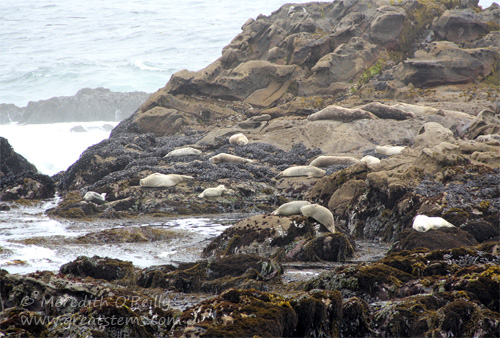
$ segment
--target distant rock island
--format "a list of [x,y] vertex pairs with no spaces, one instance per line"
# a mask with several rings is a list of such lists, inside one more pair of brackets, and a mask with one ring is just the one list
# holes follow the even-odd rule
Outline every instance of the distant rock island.
[[56,97],[46,100],[34,101],[29,102],[26,107],[19,107],[13,104],[0,103],[0,124],[5,124],[15,122],[25,124],[37,124],[46,123],[69,122],[110,121],[120,121],[129,116],[143,103],[146,101],[150,94],[143,92],[127,92],[129,93],[116,92],[103,88],[85,88],[80,90],[73,96],[68,96]]

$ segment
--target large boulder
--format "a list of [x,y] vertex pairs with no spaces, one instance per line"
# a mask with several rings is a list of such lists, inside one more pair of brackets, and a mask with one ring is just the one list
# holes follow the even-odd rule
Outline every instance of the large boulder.
[[474,41],[482,37],[489,32],[486,22],[483,22],[482,17],[478,14],[474,13],[473,10],[448,10],[433,24],[432,29],[439,38],[459,44],[461,43]]
[[5,201],[9,201],[21,199],[45,199],[54,197],[55,191],[55,184],[51,177],[38,173],[36,167],[19,154],[14,151],[7,139],[0,137],[0,200]]
[[347,236],[341,233],[323,233],[325,229],[300,216],[294,216],[256,215],[245,219],[233,225],[216,238],[204,249],[203,254],[209,257],[214,256],[231,255],[237,253],[255,254],[265,257],[282,257],[289,261],[344,261],[353,256],[354,252],[353,246]]
[[415,57],[407,60],[398,65],[396,72],[397,78],[407,84],[411,83],[417,87],[426,87],[447,84],[458,84],[471,82],[480,76],[489,76],[494,70],[495,61],[500,55],[497,51],[487,48],[464,49],[451,42],[439,41],[430,44],[428,51],[422,50],[415,52]]

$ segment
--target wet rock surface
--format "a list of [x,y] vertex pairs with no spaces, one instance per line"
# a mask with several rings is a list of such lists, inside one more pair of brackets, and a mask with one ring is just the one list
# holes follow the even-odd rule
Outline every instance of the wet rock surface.
[[[109,337],[124,334],[135,336],[332,336],[353,337],[392,336],[496,336],[499,330],[500,198],[499,86],[498,77],[500,6],[480,9],[475,1],[418,1],[407,2],[371,1],[341,1],[284,6],[271,15],[249,20],[213,64],[198,72],[181,71],[113,130],[110,138],[87,149],[67,171],[55,176],[62,201],[47,213],[52,217],[92,220],[127,219],[145,215],[157,217],[241,212],[248,214],[205,245],[202,258],[139,269],[126,262],[100,257],[83,257],[62,266],[59,274],[40,272],[19,277],[2,270],[0,331],[23,335],[70,336],[78,332]],[[76,238],[70,243],[126,243],[170,238],[171,234],[147,229],[101,231]],[[278,216],[270,213],[285,202],[303,200],[323,206],[332,212],[336,232],[303,215]],[[277,175],[291,166],[305,166],[320,155],[352,157],[355,163],[327,166],[323,177],[281,177]],[[146,188],[139,181],[152,173],[189,175],[194,178],[167,188]],[[454,226],[422,232],[412,229],[415,216],[440,217]],[[113,317],[130,319],[127,323],[78,325],[71,321]],[[199,156],[164,157],[169,152],[187,145],[203,152]],[[245,163],[215,163],[209,159],[222,153],[245,157]],[[200,192],[223,184],[227,190],[220,197],[198,198]],[[100,205],[82,199],[88,190],[106,194],[106,202]],[[244,145],[229,144],[229,136],[243,132],[250,142]],[[59,319],[26,326],[22,318],[41,318],[47,316]],[[99,297],[99,301],[72,308],[66,300],[79,300]],[[377,146],[399,146],[405,149],[389,155],[379,153]],[[53,297],[65,306],[40,305],[44,297]],[[151,303],[158,297],[168,297],[168,307]],[[147,318],[147,325],[138,324],[138,318]],[[371,161],[356,161],[371,155]]]
[[39,174],[35,166],[28,161],[22,156],[14,151],[7,139],[0,137],[0,201],[8,201],[25,199],[30,200],[37,200],[51,198],[55,195],[55,183],[52,178],[46,175]]

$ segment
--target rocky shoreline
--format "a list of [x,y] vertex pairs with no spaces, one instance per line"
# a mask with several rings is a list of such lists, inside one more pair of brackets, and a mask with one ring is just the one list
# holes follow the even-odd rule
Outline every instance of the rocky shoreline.
[[[156,217],[234,213],[253,214],[233,224],[204,248],[200,260],[138,269],[127,261],[87,255],[61,266],[59,273],[43,271],[20,276],[1,271],[1,296],[0,331],[21,336],[215,336],[436,337],[463,336],[494,337],[500,332],[500,93],[500,6],[480,9],[475,1],[342,1],[286,5],[270,15],[248,21],[215,62],[199,72],[181,71],[112,131],[110,138],[87,149],[69,169],[53,177],[41,177],[2,140],[2,153],[12,158],[0,175],[0,201],[49,198],[56,190],[63,200],[47,213],[50,217],[85,221],[118,219],[133,220],[146,215]],[[273,211],[289,201],[306,201],[326,208],[319,217],[296,211],[284,215]],[[166,232],[145,230],[139,233],[124,232],[99,234],[106,238],[120,238],[125,242],[165,238]],[[419,232],[412,226],[416,215],[435,217],[452,226]],[[248,141],[230,142],[231,135],[243,133]],[[379,250],[367,250],[366,241],[382,243]],[[324,212],[332,213],[334,225],[324,221]],[[212,197],[203,191],[223,185]],[[97,200],[84,198],[88,192],[95,192]],[[184,155],[172,157],[172,151],[181,149]],[[291,276],[305,267],[307,274]]]

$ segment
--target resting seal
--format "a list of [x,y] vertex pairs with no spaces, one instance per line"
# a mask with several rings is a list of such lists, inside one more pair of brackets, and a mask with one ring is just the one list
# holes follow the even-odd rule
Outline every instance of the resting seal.
[[212,157],[208,160],[213,164],[224,163],[228,162],[231,163],[251,163],[255,161],[253,160],[225,153],[221,153]]
[[301,214],[301,210],[300,212],[301,207],[308,205],[311,205],[311,203],[307,201],[294,201],[282,204],[279,208],[272,212],[272,215],[276,215],[287,216],[292,215]]
[[357,108],[351,109],[338,106],[334,105],[330,105],[319,111],[308,116],[307,120],[311,121],[322,120],[333,120],[343,122],[350,122],[361,119],[378,119],[375,115],[365,110]]
[[198,198],[211,197],[218,197],[222,195],[227,190],[224,185],[220,185],[214,188],[208,188],[203,191],[199,196],[198,194]]
[[400,153],[401,151],[405,149],[405,147],[399,146],[391,146],[388,145],[384,146],[376,146],[375,151],[377,153],[384,155],[396,155]]
[[140,180],[140,186],[145,187],[172,187],[178,184],[187,180],[193,179],[193,177],[184,175],[172,174],[168,174],[154,173]]
[[321,167],[327,167],[333,165],[351,165],[355,164],[359,162],[360,161],[353,157],[343,156],[329,156],[321,155],[323,156],[319,156],[315,159],[309,164],[310,166]]
[[327,230],[333,233],[336,232],[335,228],[333,215],[331,211],[325,207],[317,204],[310,204],[312,205],[307,205],[300,208],[300,212],[306,217],[310,217],[314,219],[326,227]]
[[295,166],[288,168],[277,175],[277,178],[288,177],[298,177],[305,176],[309,178],[319,178],[323,177],[326,173],[326,171],[322,169],[312,166]]
[[430,217],[423,215],[418,215],[414,218],[412,228],[420,232],[426,232],[431,229],[438,229],[444,227],[453,227],[455,226],[444,219],[440,217]]
[[246,136],[245,135],[241,133],[239,133],[232,135],[229,139],[229,143],[232,144],[242,146],[248,144],[249,142]]
[[359,161],[365,163],[369,166],[371,166],[380,163],[380,159],[379,159],[376,157],[370,155],[366,155]]
[[417,118],[413,112],[400,109],[396,107],[389,106],[378,102],[373,102],[368,104],[361,107],[361,109],[368,111],[372,113],[378,117],[382,119],[390,119],[401,120],[412,119]]
[[105,203],[105,201],[106,193],[99,194],[99,193],[92,191],[88,191],[84,196],[84,200],[92,202],[97,204],[101,204]]
[[203,153],[199,150],[194,148],[188,147],[183,147],[185,148],[181,148],[170,151],[169,153],[164,156],[165,157],[184,156],[188,156],[195,155],[197,156],[202,154]]

